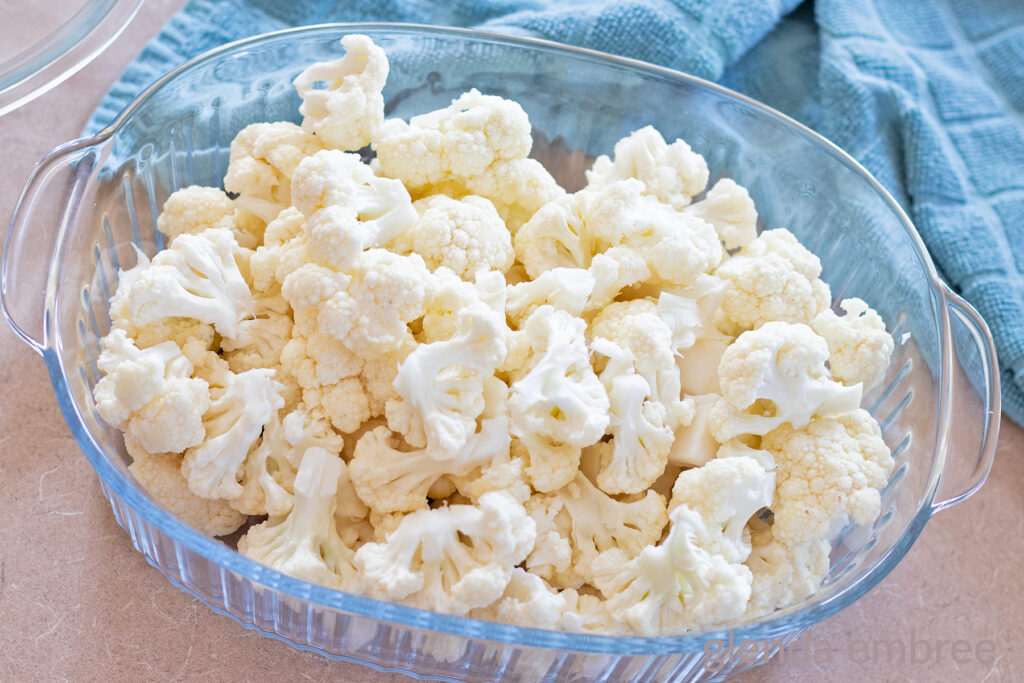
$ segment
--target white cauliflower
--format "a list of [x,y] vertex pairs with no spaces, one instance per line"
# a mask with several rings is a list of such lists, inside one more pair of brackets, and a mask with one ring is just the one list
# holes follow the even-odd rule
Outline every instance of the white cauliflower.
[[781,228],[765,231],[736,254],[720,265],[714,273],[727,282],[722,302],[722,314],[725,320],[739,331],[752,329],[770,321],[797,323],[810,323],[818,313],[828,307],[831,297],[828,286],[820,280],[821,266],[819,259],[799,243],[790,231]]
[[599,454],[600,462],[595,481],[603,491],[613,494],[642,492],[650,487],[664,471],[673,439],[672,429],[666,424],[669,416],[664,404],[655,399],[647,381],[634,370],[635,360],[631,352],[600,336],[591,343],[592,350],[609,358],[599,376],[609,396],[611,441],[598,443],[591,447]]
[[441,266],[447,267],[460,277],[469,280],[481,269],[507,271],[514,259],[510,233],[490,201],[482,197],[470,195],[457,200],[443,195],[431,195],[415,201],[414,205],[420,215],[419,220],[408,230],[388,244],[389,249],[401,253],[416,253],[423,257],[429,269],[434,270]]
[[407,324],[424,315],[433,286],[430,274],[419,255],[401,256],[382,249],[369,249],[358,256],[349,275],[342,276],[332,271],[309,265],[300,268],[287,277],[282,292],[295,309],[310,305],[317,306],[318,331],[340,341],[354,355],[367,358],[396,351],[413,338]]
[[550,494],[535,493],[525,504],[537,527],[537,540],[525,564],[528,570],[560,588],[575,588],[593,580],[592,563],[600,553],[616,547],[628,559],[640,553],[644,547],[658,543],[667,522],[665,501],[652,490],[632,502],[618,501],[597,488],[582,472],[578,472],[568,485]]
[[220,336],[231,339],[238,333],[239,324],[254,313],[253,297],[234,257],[239,248],[230,230],[220,228],[208,230],[198,235],[184,234],[173,241],[170,247],[160,252],[148,264],[142,256],[132,271],[122,271],[117,291],[111,300],[110,313],[114,325],[125,329],[138,328],[171,317],[189,318],[213,325]]
[[861,403],[862,385],[847,387],[832,380],[825,365],[828,355],[827,343],[806,325],[781,322],[768,322],[755,330],[744,332],[726,350],[718,367],[722,399],[713,407],[709,416],[710,431],[720,443],[742,434],[763,435],[786,422],[798,429],[808,424],[813,417],[831,415],[856,410]]
[[471,609],[490,605],[502,596],[511,578],[512,569],[526,557],[536,537],[535,525],[522,506],[507,494],[494,492],[483,495],[477,505],[454,505],[416,512],[404,517],[384,543],[367,543],[356,552],[355,563],[361,574],[363,588],[371,597],[399,601],[413,606],[459,615],[468,613]]
[[540,306],[550,304],[556,309],[565,311],[575,317],[581,316],[587,304],[595,283],[594,277],[586,269],[558,267],[542,273],[532,280],[507,287],[506,312],[510,320],[518,324]]
[[243,490],[238,478],[244,475],[244,463],[266,425],[284,404],[279,394],[283,387],[273,379],[274,370],[255,369],[237,374],[225,372],[223,385],[211,387],[209,408],[202,417],[207,437],[202,443],[187,449],[182,465],[182,472],[194,493],[205,498],[221,498],[229,500],[239,497]]
[[523,159],[529,153],[532,143],[530,123],[520,104],[499,97],[484,95],[473,88],[453,101],[449,107],[411,118],[408,123],[400,119],[388,119],[373,144],[380,170],[384,176],[401,180],[414,194],[453,179],[463,180],[483,173],[496,162],[503,159]]
[[453,101],[451,106],[412,118],[407,123],[399,119],[386,120],[372,146],[377,155],[375,164],[384,176],[401,179],[414,195],[445,194],[457,198],[467,195],[478,195],[491,200],[500,216],[513,233],[543,205],[565,193],[539,162],[526,158],[532,145],[531,128],[526,114],[517,103],[499,97],[483,95],[473,88]]
[[509,413],[512,433],[525,447],[529,460],[526,472],[536,490],[545,492],[557,489],[571,481],[578,467],[582,449],[600,439],[609,423],[609,402],[606,392],[591,367],[584,335],[585,323],[580,319],[546,305],[539,308],[525,321],[523,329],[532,349],[532,357],[527,366],[519,370],[509,398]]
[[651,271],[644,259],[636,250],[623,246],[613,246],[606,251],[593,256],[588,270],[595,283],[586,305],[587,310],[600,310],[612,302],[625,288],[645,282],[651,278]]
[[777,608],[791,605],[810,596],[817,590],[830,567],[830,556],[831,547],[828,541],[820,538],[796,545],[791,545],[774,538],[772,525],[755,517],[750,523],[752,550],[745,563],[752,573],[752,588],[746,616],[754,618],[770,613]]
[[306,133],[298,126],[290,122],[253,123],[238,133],[231,142],[228,168],[224,180],[224,190],[238,195],[236,201],[238,207],[269,223],[283,210],[292,205],[291,190],[291,177],[300,161],[322,148],[321,142],[315,137]]
[[296,167],[292,181],[293,204],[306,218],[304,229],[307,235],[306,247],[312,260],[339,270],[351,263],[364,248],[382,246],[411,228],[418,221],[418,215],[402,182],[376,176],[370,167],[362,162],[358,155],[334,150],[323,150],[302,160]]
[[685,212],[702,219],[713,225],[725,247],[730,250],[746,246],[756,238],[757,213],[753,202],[745,188],[728,178],[724,178],[715,183],[702,200],[686,207]]
[[[343,150],[357,150],[369,144],[377,135],[384,120],[384,103],[382,93],[389,71],[388,61],[382,49],[374,44],[369,37],[359,34],[348,34],[340,40],[347,53],[340,59],[327,62],[318,62],[308,67],[294,79],[293,84],[302,100],[299,111],[303,116],[302,130],[317,136],[327,148]],[[327,87],[319,90],[313,87],[316,82],[326,82]]]
[[617,142],[614,148],[614,160],[604,155],[598,157],[587,174],[588,187],[597,189],[628,178],[635,178],[643,182],[643,193],[680,210],[690,204],[691,198],[703,191],[708,181],[709,173],[707,165],[703,157],[693,151],[687,143],[679,138],[669,146],[657,130],[650,126],[645,126]]
[[126,433],[124,441],[132,462],[128,469],[138,482],[156,501],[181,520],[201,533],[212,536],[222,536],[230,534],[239,528],[246,520],[245,516],[232,508],[226,501],[201,498],[190,491],[180,471],[181,456],[176,453],[152,453],[142,446],[130,433]]
[[627,626],[634,633],[647,636],[686,632],[729,622],[743,615],[751,594],[752,573],[745,565],[727,560],[721,555],[708,550],[720,546],[721,532],[708,526],[699,514],[686,505],[679,505],[670,515],[671,526],[668,535],[660,544],[647,546],[636,557],[629,559],[617,548],[600,554],[593,562],[594,583],[607,599],[607,607],[613,618]]
[[774,513],[773,536],[792,547],[815,539],[826,539],[832,521],[848,514],[857,525],[871,523],[880,513],[880,489],[885,486],[894,465],[890,450],[882,439],[878,423],[863,409],[832,417],[815,419],[800,429],[786,423],[763,437],[761,447],[772,454],[776,463],[777,487],[772,509]]
[[274,293],[279,290],[288,275],[301,266],[311,262],[312,258],[306,249],[305,218],[296,208],[290,207],[283,211],[265,227],[263,242],[250,257],[249,264],[250,275],[254,291],[264,293]]
[[700,515],[707,527],[721,533],[714,534],[715,543],[707,547],[731,562],[743,562],[751,551],[749,532],[746,528],[748,521],[760,510],[771,506],[775,489],[776,479],[774,472],[768,471],[753,457],[741,455],[714,459],[701,466],[681,472],[675,482],[669,507],[670,511],[684,504]]
[[534,628],[558,629],[565,618],[566,606],[566,598],[556,592],[541,578],[517,567],[512,570],[510,578],[503,594],[497,601],[486,607],[474,609],[468,615],[473,618],[489,620]]
[[460,311],[460,331],[449,340],[419,345],[400,365],[393,385],[401,400],[386,405],[389,426],[403,434],[411,445],[424,448],[430,457],[442,460],[450,458],[463,447],[476,428],[476,421],[485,408],[485,386],[505,357],[504,322],[486,304],[478,303]]
[[810,323],[816,333],[826,340],[829,350],[829,363],[832,376],[844,384],[851,385],[862,383],[866,389],[877,384],[884,376],[894,349],[894,341],[886,331],[882,318],[861,299],[852,298],[843,300],[840,305],[846,315],[839,317],[830,309],[823,310]]
[[208,229],[223,228],[232,231],[240,247],[250,249],[256,248],[260,243],[265,222],[238,209],[228,195],[218,188],[193,185],[179,189],[172,193],[165,202],[157,221],[157,229],[166,236],[169,243],[182,234],[198,234]]
[[98,413],[107,423],[124,431],[150,453],[179,452],[202,443],[206,435],[202,418],[210,403],[209,387],[206,381],[192,377],[193,366],[174,342],[167,341],[140,351],[122,329],[115,328],[101,340],[102,351],[96,363],[104,375],[94,388],[93,395]]
[[676,366],[672,343],[672,331],[659,315],[655,303],[642,299],[617,302],[608,305],[592,320],[589,331],[592,338],[605,338],[633,355],[635,372],[646,381],[650,391],[650,397],[661,405],[665,413],[664,424],[671,430],[684,422],[691,409],[683,404],[679,372]]
[[341,590],[352,590],[359,586],[353,563],[353,551],[341,540],[334,515],[339,484],[344,475],[345,463],[338,457],[318,448],[310,448],[304,453],[294,481],[295,498],[293,510],[285,518],[268,520],[251,528],[237,545],[240,553],[275,570],[298,578]]

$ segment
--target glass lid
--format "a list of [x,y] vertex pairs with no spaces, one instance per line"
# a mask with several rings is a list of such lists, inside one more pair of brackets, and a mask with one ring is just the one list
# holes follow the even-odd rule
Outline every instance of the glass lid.
[[30,0],[0,0],[0,117],[61,83],[95,58],[118,36],[138,10],[143,0],[52,0],[45,2]]

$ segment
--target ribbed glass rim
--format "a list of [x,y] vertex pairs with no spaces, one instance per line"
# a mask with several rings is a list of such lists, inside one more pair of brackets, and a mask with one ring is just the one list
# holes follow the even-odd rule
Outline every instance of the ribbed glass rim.
[[938,377],[938,416],[933,448],[934,462],[919,509],[907,524],[906,530],[875,564],[851,576],[850,582],[825,598],[799,604],[737,626],[685,634],[648,637],[597,635],[543,630],[436,613],[330,589],[282,574],[247,558],[222,543],[199,533],[161,508],[107,459],[103,450],[89,432],[74,400],[55,348],[57,340],[53,320],[55,296],[54,262],[48,285],[43,354],[59,404],[75,439],[105,484],[140,515],[164,533],[223,568],[260,585],[315,605],[408,627],[505,644],[573,652],[624,655],[663,655],[699,651],[712,641],[741,640],[765,641],[807,628],[848,606],[882,580],[909,550],[933,512],[932,504],[946,457],[951,402],[952,338],[943,285],[919,234],[897,201],[861,164],[829,140],[799,122],[751,98],[704,79],[637,60],[544,40],[477,30],[406,23],[329,23],[270,32],[219,46],[174,69],[148,87],[112,123],[92,137],[66,144],[80,149],[99,145],[115,135],[138,107],[170,81],[209,60],[268,41],[324,34],[384,32],[469,39],[567,55],[599,63],[607,63],[689,83],[754,107],[822,148],[869,183],[897,218],[914,245],[917,257],[931,282],[933,300],[937,300],[941,353],[941,370]]
[[57,86],[89,63],[109,46],[121,33],[137,12],[144,0],[87,0],[85,4],[62,24],[33,44],[0,64],[0,116],[14,110]]

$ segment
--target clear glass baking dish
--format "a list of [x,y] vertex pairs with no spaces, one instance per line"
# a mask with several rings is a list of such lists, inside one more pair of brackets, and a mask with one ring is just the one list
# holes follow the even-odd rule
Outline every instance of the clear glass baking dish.
[[[989,330],[975,311],[943,285],[915,229],[892,197],[853,159],[807,128],[749,99],[702,80],[634,61],[538,41],[465,30],[388,24],[334,24],[278,32],[223,46],[173,71],[149,88],[104,132],[57,147],[40,162],[18,201],[4,248],[0,285],[4,312],[16,333],[43,356],[66,422],[97,473],[116,518],[138,550],[175,585],[260,633],[333,657],[444,680],[717,680],[759,663],[816,623],[852,603],[882,579],[906,553],[931,515],[969,496],[986,478],[995,449],[1000,405],[995,353]],[[883,497],[883,514],[870,528],[848,527],[835,537],[831,570],[821,590],[809,600],[733,629],[653,638],[596,636],[534,630],[431,613],[326,589],[275,572],[238,555],[227,542],[202,536],[172,516],[134,483],[119,434],[101,422],[91,401],[99,339],[108,329],[106,302],[116,285],[117,268],[134,264],[133,243],[151,254],[163,245],[154,225],[159,208],[172,190],[191,183],[220,185],[234,134],[251,121],[297,119],[297,98],[289,82],[307,63],[340,55],[339,37],[352,31],[368,34],[388,52],[392,71],[385,94],[389,115],[405,116],[445,105],[469,86],[515,99],[528,111],[536,133],[535,153],[570,188],[579,187],[589,157],[610,150],[614,141],[645,124],[653,124],[669,139],[680,135],[706,156],[714,177],[729,176],[749,188],[767,227],[787,226],[823,259],[824,275],[837,299],[857,295],[882,312],[898,344],[887,380],[864,401],[880,420],[898,464]],[[721,647],[747,640],[764,644],[755,659]]]
[[143,0],[66,0],[55,2],[0,2],[0,117],[55,87],[89,63],[113,42],[129,23],[141,5]]

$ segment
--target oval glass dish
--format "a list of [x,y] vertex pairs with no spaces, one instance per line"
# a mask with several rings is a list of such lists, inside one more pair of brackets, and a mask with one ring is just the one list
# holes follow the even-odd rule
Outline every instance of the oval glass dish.
[[699,79],[637,62],[549,43],[473,31],[404,25],[337,24],[282,31],[223,46],[182,66],[155,83],[98,136],[61,145],[42,160],[23,192],[10,225],[3,256],[2,289],[4,312],[15,331],[44,357],[64,416],[134,546],[174,584],[250,628],[327,656],[444,680],[703,680],[723,678],[757,663],[720,650],[730,630],[661,637],[613,637],[542,631],[442,615],[339,592],[281,575],[238,554],[229,543],[203,536],[164,511],[131,478],[120,433],[101,422],[92,403],[99,338],[108,331],[107,300],[116,286],[117,269],[134,264],[133,243],[151,255],[164,245],[155,225],[159,208],[174,189],[194,183],[219,186],[227,166],[229,142],[242,127],[255,121],[296,120],[299,101],[289,81],[308,64],[340,56],[339,38],[347,33],[366,33],[387,52],[392,68],[385,94],[388,115],[405,117],[443,106],[469,87],[514,99],[527,110],[535,130],[535,153],[571,191],[581,186],[588,157],[611,151],[614,141],[649,123],[670,139],[681,136],[706,157],[713,177],[730,176],[750,190],[766,227],[788,227],[820,257],[836,298],[859,296],[884,315],[897,344],[886,380],[865,398],[895,456],[896,468],[882,499],[882,516],[870,527],[847,527],[834,537],[831,570],[819,592],[806,601],[731,629],[732,641],[770,641],[760,652],[762,657],[797,639],[805,629],[852,603],[882,579],[906,553],[932,514],[965,498],[980,486],[990,469],[999,421],[998,375],[991,336],[978,314],[943,285],[915,229],[892,197],[853,159],[810,130],[756,102]]

